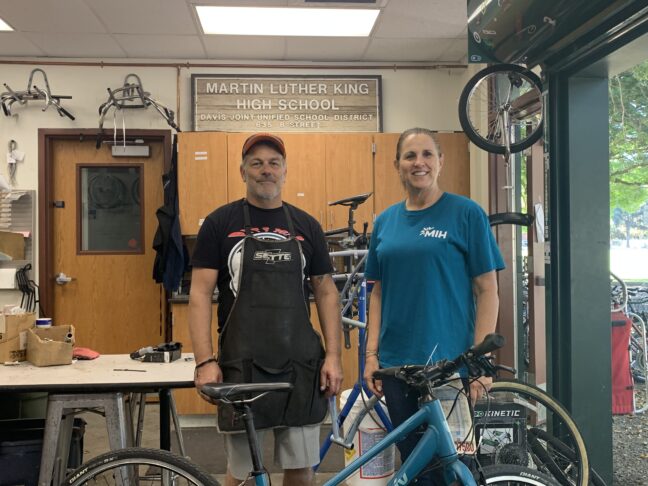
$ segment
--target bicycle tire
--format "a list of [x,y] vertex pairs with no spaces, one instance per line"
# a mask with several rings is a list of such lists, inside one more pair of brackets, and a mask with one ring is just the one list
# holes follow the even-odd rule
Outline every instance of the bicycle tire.
[[[113,451],[97,456],[67,476],[62,484],[66,486],[100,485],[107,486],[121,484],[136,484],[140,486],[159,485],[166,486],[165,478],[174,486],[219,486],[218,482],[198,466],[190,462],[185,458],[164,450],[137,448],[127,448]],[[133,481],[128,480],[132,475]],[[122,477],[127,474],[129,478]]]
[[[510,153],[517,153],[529,147],[541,138],[543,131],[543,109],[538,109],[535,105],[542,102],[542,83],[537,75],[521,66],[512,64],[498,64],[481,70],[471,78],[463,89],[459,101],[459,121],[468,138],[477,146],[491,153],[505,154],[506,148],[499,116],[504,111],[508,111],[510,117],[508,131],[509,141],[515,127],[519,137],[509,144]],[[500,93],[510,88],[512,84],[519,83],[520,85],[514,99],[501,104],[490,95],[490,84]],[[485,135],[480,128],[485,117],[487,128]]]
[[[502,379],[493,383],[487,400],[481,400],[482,408],[497,403],[513,403],[519,411],[519,415],[523,417],[525,426],[524,435],[529,434],[529,428],[538,428],[546,431],[557,440],[573,451],[573,455],[565,458],[556,447],[550,447],[544,442],[545,450],[551,459],[551,467],[546,462],[547,457],[539,457],[538,453],[531,448],[528,441],[524,441],[524,452],[529,463],[512,462],[521,466],[535,466],[543,473],[554,478],[558,483],[564,486],[588,486],[590,477],[590,467],[585,444],[576,424],[562,405],[540,388],[514,380],[506,380]],[[493,446],[489,458],[493,461],[505,462],[509,459],[505,456],[499,457],[504,444]],[[563,472],[559,475],[552,473],[551,469],[556,464]],[[548,424],[551,424],[551,430],[547,431]]]
[[[513,465],[495,465],[482,468],[481,476],[479,472],[475,474],[475,479],[478,485],[482,484],[496,486],[521,486],[525,485],[532,486],[559,486],[559,484],[552,478],[534,469]],[[481,481],[483,476],[484,482]]]

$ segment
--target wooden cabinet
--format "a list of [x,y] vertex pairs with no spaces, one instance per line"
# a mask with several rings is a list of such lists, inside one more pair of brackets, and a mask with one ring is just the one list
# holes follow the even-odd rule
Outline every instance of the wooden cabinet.
[[[373,191],[373,155],[372,150],[373,134],[327,134],[326,139],[325,155],[326,167],[326,178],[325,185],[327,202],[331,202],[356,195]],[[348,225],[348,206],[328,206],[325,230],[343,228]],[[365,221],[369,223],[369,231],[371,231],[373,219],[373,202],[371,198],[355,211],[356,230],[361,231],[362,225]]]
[[[405,192],[394,164],[399,134],[383,134],[374,134],[375,147],[374,166],[374,203],[375,215],[379,214],[391,205],[405,198]],[[464,133],[435,133],[444,157],[444,164],[439,179],[439,186],[445,191],[470,197],[470,166],[468,140]]]
[[212,132],[183,132],[178,134],[178,190],[181,230],[183,235],[196,235],[203,219],[212,211],[228,201],[227,189],[228,185],[227,173],[227,134]]
[[[215,405],[210,404],[200,398],[194,388],[190,389],[178,389],[173,391],[174,397],[179,415],[198,414],[215,414]],[[184,303],[172,303],[172,339],[182,343],[183,347],[183,352],[193,352],[193,349],[188,326],[188,304]],[[217,350],[218,339],[217,336],[217,318],[216,314],[217,306],[213,304],[212,309],[212,323],[211,327],[213,348],[216,353]]]

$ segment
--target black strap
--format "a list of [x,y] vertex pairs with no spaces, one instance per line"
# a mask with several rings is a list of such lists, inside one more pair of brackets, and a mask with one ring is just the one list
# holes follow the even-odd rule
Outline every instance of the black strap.
[[[246,199],[243,199],[244,225],[244,231],[247,237],[248,236],[252,235],[251,228],[251,219],[249,209],[249,205]],[[295,238],[296,234],[292,220],[286,204],[282,204],[282,206],[287,222],[289,232],[291,238]]]
[[296,234],[293,224],[292,220],[287,207],[286,204],[283,204],[283,209],[287,220],[288,228],[290,235],[291,238],[295,238]]

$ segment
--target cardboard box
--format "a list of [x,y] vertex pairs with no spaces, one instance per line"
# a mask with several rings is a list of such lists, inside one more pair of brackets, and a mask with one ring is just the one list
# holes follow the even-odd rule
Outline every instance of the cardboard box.
[[27,330],[33,327],[35,323],[35,313],[24,313],[26,314],[10,315],[0,314],[0,363],[19,361],[24,361],[26,358],[27,334]]
[[23,234],[21,233],[6,231],[0,231],[0,260],[25,260],[25,239]]
[[11,314],[0,314],[0,343],[13,339],[19,336],[19,334],[34,326],[35,324],[36,317],[35,313]]
[[37,366],[47,366],[71,364],[73,355],[74,337],[74,326],[68,325],[64,325],[43,329],[34,328],[27,331],[27,360]]

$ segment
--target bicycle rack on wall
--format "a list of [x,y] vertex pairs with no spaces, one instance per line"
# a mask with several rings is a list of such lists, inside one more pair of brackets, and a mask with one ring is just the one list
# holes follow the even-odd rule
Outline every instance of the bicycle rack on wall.
[[[175,115],[174,111],[166,107],[151,97],[150,93],[144,90],[141,80],[137,74],[130,73],[126,76],[122,87],[114,89],[107,88],[108,94],[108,99],[105,103],[101,104],[98,110],[100,116],[99,123],[99,131],[97,135],[96,148],[99,149],[104,139],[103,125],[106,114],[113,108],[114,132],[114,141],[116,144],[116,135],[117,131],[116,122],[116,112],[126,109],[146,109],[152,106],[176,132],[181,132],[175,121]],[[122,118],[124,137],[125,142],[125,126]]]
[[[25,105],[30,101],[44,101],[45,105],[42,111],[46,111],[50,106],[54,106],[60,116],[65,116],[75,121],[75,117],[61,106],[60,99],[72,99],[72,96],[60,95],[52,95],[47,76],[44,70],[36,68],[31,71],[27,84],[27,89],[24,91],[13,91],[6,82],[4,85],[7,91],[0,94],[0,103],[5,116],[18,116],[12,112],[12,105],[17,102],[21,105]],[[34,75],[37,72],[41,73],[45,86],[44,90],[36,85],[32,84]]]

